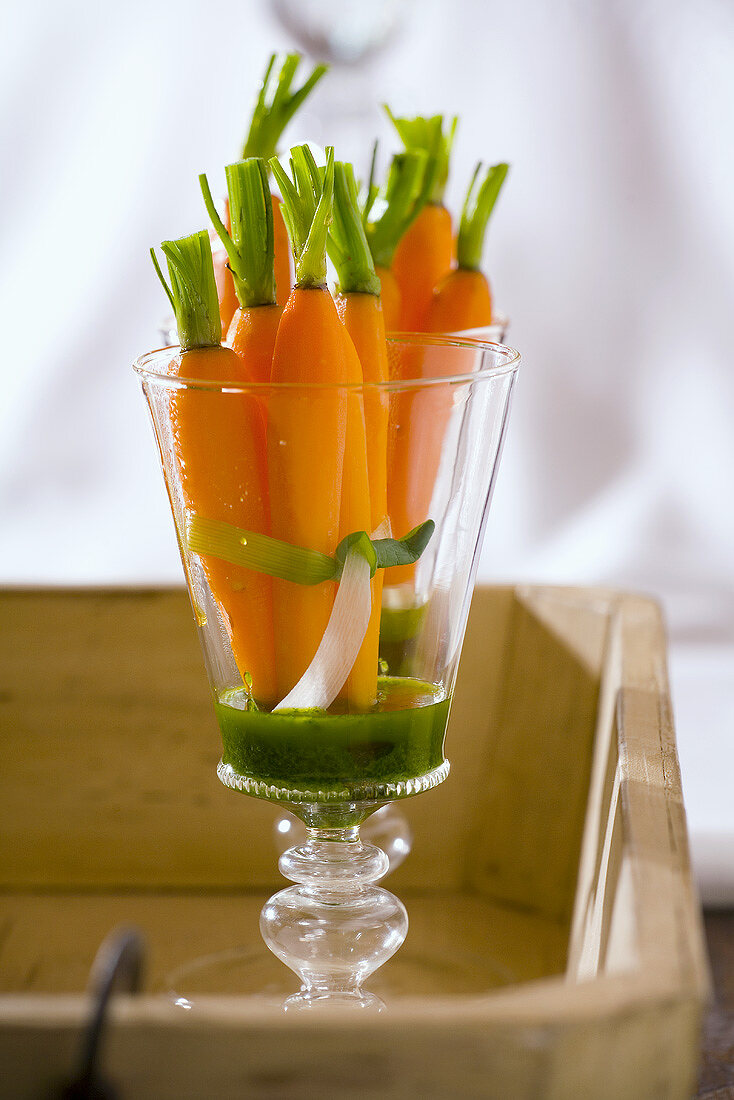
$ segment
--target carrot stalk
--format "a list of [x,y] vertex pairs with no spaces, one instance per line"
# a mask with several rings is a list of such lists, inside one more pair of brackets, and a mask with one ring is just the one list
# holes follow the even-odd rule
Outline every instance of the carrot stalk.
[[428,313],[427,328],[435,332],[455,332],[490,325],[492,321],[492,297],[488,280],[480,268],[487,224],[508,171],[508,165],[503,163],[490,168],[482,175],[480,162],[476,168],[465,199],[458,238],[457,256],[458,266],[443,277],[434,289]]
[[402,308],[400,327],[405,331],[425,331],[426,316],[434,286],[452,266],[454,241],[450,214],[442,202],[448,177],[449,159],[457,122],[455,117],[444,133],[444,116],[398,118],[386,107],[387,112],[407,150],[421,150],[429,156],[429,170],[424,184],[425,204],[398,244],[392,265],[401,294]]
[[278,304],[282,307],[289,295],[292,285],[291,255],[288,234],[283,216],[281,200],[278,195],[271,195],[273,207],[275,263],[275,276]]
[[227,230],[217,212],[205,173],[198,177],[207,210],[227,253],[239,303],[244,307],[275,304],[273,249],[273,215],[267,184],[267,169],[264,161],[259,158],[250,158],[225,167],[228,190],[231,230]]
[[269,59],[253,111],[249,128],[242,149],[242,158],[260,157],[267,161],[277,154],[277,145],[286,127],[318,82],[328,70],[328,65],[318,63],[299,89],[292,88],[301,59],[299,53],[293,52],[286,55],[277,74],[274,71],[277,56],[274,52]]
[[229,333],[229,339],[235,353],[242,359],[244,372],[249,382],[269,382],[274,345],[281,312],[275,301],[274,247],[274,219],[265,161],[252,157],[226,167],[231,233],[227,230],[216,211],[205,174],[198,177],[208,212],[228,254],[239,306],[233,318]]
[[[224,394],[219,391],[191,388],[176,392],[171,399],[171,418],[175,451],[187,513],[199,514],[268,535],[270,529],[263,417],[257,399],[245,393]],[[181,377],[240,385],[244,382],[241,361],[231,349],[220,347],[221,327],[209,236],[203,231],[181,240],[163,242],[161,247],[167,259],[171,287],[167,285],[153,252],[154,265],[174,309],[182,351],[178,367]],[[273,703],[276,691],[272,609],[272,581],[269,577],[204,554],[201,560],[213,596],[223,616],[237,666],[243,678],[251,675],[255,697],[266,703]],[[186,532],[179,532],[183,543]]]
[[[277,54],[271,54],[258,94],[241,154],[241,158],[258,157],[268,162],[277,152],[277,145],[287,125],[329,68],[323,64],[316,65],[301,87],[292,88],[301,59],[299,53],[289,53],[283,60],[279,70],[275,69]],[[278,302],[282,306],[287,299],[292,285],[292,278],[289,240],[281,209],[280,199],[273,195],[273,214],[275,241],[275,274]]]
[[385,325],[388,331],[395,331],[401,323],[401,293],[392,266],[398,244],[403,236],[420,212],[426,200],[426,176],[430,169],[429,158],[423,150],[417,150],[395,155],[392,160],[384,192],[384,205],[379,217],[369,221],[369,213],[374,197],[374,187],[369,188],[363,214],[366,234],[376,272],[380,280]]

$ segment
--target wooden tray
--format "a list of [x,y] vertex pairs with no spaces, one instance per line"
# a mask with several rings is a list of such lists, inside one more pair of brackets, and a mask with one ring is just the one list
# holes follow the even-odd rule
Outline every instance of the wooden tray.
[[[7,590],[1,594],[0,705],[4,757],[0,784],[0,1094],[31,1099],[70,1071],[88,1009],[83,987],[98,943],[114,925],[134,923],[144,931],[151,952],[147,993],[118,1000],[105,1046],[105,1070],[127,1098],[194,1097],[524,1097],[686,1097],[692,1091],[708,977],[699,912],[692,883],[666,672],[665,643],[659,610],[651,600],[598,589],[478,588],[473,605],[447,744],[452,773],[443,787],[401,804],[414,830],[414,851],[388,883],[407,905],[412,925],[404,948],[368,983],[389,1005],[381,1015],[283,1015],[268,994],[292,988],[288,974],[260,942],[257,918],[263,900],[279,883],[272,829],[278,808],[222,789],[215,777],[218,738],[188,604],[184,591]],[[249,950],[254,962],[237,974],[241,997],[214,992],[184,1013],[158,992],[169,969],[191,957],[237,945]]]

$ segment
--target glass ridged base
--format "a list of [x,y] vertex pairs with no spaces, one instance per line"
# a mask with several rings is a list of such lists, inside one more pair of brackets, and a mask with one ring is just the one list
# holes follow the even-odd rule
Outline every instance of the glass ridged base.
[[239,774],[229,765],[220,760],[217,770],[218,778],[225,786],[265,800],[290,804],[331,805],[349,803],[383,803],[409,797],[429,790],[437,786],[447,778],[450,770],[450,762],[444,761],[436,768],[418,777],[392,782],[352,784],[348,787],[332,789],[300,789],[281,786]]

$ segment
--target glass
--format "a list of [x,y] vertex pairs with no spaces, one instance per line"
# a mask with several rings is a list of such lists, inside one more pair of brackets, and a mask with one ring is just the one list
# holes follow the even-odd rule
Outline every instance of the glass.
[[[306,838],[280,855],[280,871],[295,884],[273,896],[263,907],[260,926],[267,946],[301,978],[302,991],[285,1003],[288,1009],[340,1004],[380,1008],[378,1000],[361,989],[365,979],[400,947],[407,933],[407,913],[398,898],[375,884],[389,869],[385,852],[360,840],[359,827],[379,807],[432,789],[449,775],[444,738],[483,532],[502,445],[519,357],[512,349],[480,340],[414,335],[387,339],[391,381],[376,385],[235,385],[182,378],[178,347],[149,353],[135,363],[150,410],[223,743],[218,775],[224,786],[280,804],[306,824]],[[419,559],[364,572],[359,591],[366,596],[365,625],[354,636],[358,599],[350,587],[359,553],[348,552],[341,581],[273,575],[273,536],[288,553],[305,543],[293,510],[310,495],[307,513],[318,508],[321,497],[349,467],[344,458],[344,436],[320,430],[320,425],[356,422],[365,424],[370,502],[386,498],[387,515],[370,534],[373,540],[400,539],[421,524],[425,545]],[[288,703],[294,681],[320,692],[344,660],[348,665],[322,705]],[[278,466],[295,446],[310,438],[314,450],[300,466]],[[336,644],[321,652],[337,618],[341,629]],[[336,545],[328,546],[326,563],[335,562]],[[290,469],[293,482],[275,472]]]

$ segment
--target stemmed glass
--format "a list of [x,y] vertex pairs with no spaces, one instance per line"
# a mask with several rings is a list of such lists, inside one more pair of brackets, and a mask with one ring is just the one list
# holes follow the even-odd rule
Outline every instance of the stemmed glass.
[[[380,1008],[381,1002],[361,988],[364,981],[402,945],[409,927],[405,908],[393,894],[376,885],[389,868],[385,852],[360,840],[359,827],[378,807],[431,790],[449,776],[444,738],[482,537],[502,446],[519,356],[513,349],[474,338],[393,334],[388,341],[391,381],[373,385],[248,385],[193,381],[179,376],[179,348],[171,347],[144,355],[135,363],[150,410],[223,743],[218,775],[225,787],[280,804],[306,824],[306,839],[282,853],[279,870],[295,884],[270,897],[261,911],[261,930],[267,946],[301,978],[301,991],[286,1002],[286,1009],[342,1005]],[[270,446],[287,446],[278,426],[338,402],[357,402],[367,423],[384,427],[388,528],[369,533],[373,540],[401,537],[424,524],[419,559],[380,567],[369,582],[367,635],[359,653],[363,656],[372,625],[378,674],[368,703],[351,687],[354,668],[327,707],[279,706],[280,671],[304,645],[305,623],[313,602],[331,601],[333,620],[343,584],[330,577],[305,583],[260,570],[252,547],[269,546],[270,530],[243,532],[233,521],[240,499],[252,487],[237,455],[222,455],[216,424],[236,422],[265,425]],[[186,486],[192,473],[181,453],[180,426],[188,414],[211,425],[211,447],[204,459],[221,514],[197,516]],[[274,685],[264,699],[262,687],[271,671]],[[269,503],[272,516],[280,505],[274,488]],[[317,676],[318,653],[307,675]],[[304,609],[284,616],[283,607]]]

